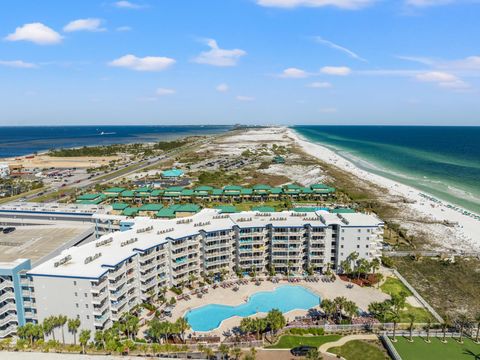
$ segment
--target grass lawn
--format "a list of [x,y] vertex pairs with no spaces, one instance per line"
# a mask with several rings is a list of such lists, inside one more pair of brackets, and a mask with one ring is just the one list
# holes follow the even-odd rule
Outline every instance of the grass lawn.
[[342,337],[339,335],[335,335],[313,336],[301,336],[283,335],[280,339],[276,344],[266,348],[277,349],[290,349],[295,347],[303,345],[319,347],[321,345],[328,342],[332,342],[337,340]]
[[395,295],[399,295],[402,291],[407,293],[408,295],[406,296],[410,296],[413,294],[408,289],[399,279],[392,277],[388,277],[385,281],[380,287],[383,292],[388,294],[392,296]]
[[442,343],[440,339],[434,338],[431,339],[431,343],[426,343],[421,337],[414,337],[413,343],[410,343],[407,338],[397,337],[397,342],[393,344],[403,360],[415,360],[419,359],[426,360],[476,360],[480,355],[480,345],[475,343],[469,339],[464,339],[464,343],[462,345],[453,339],[448,339],[446,344]]
[[353,340],[348,342],[344,345],[339,347],[335,347],[328,349],[329,352],[340,355],[347,360],[380,360],[391,359],[383,348],[381,344],[377,345],[373,343],[360,340]]

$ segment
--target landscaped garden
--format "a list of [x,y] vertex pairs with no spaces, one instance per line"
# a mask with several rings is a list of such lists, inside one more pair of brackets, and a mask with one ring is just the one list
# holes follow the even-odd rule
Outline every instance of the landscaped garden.
[[398,337],[394,345],[397,351],[403,360],[416,360],[420,359],[425,360],[475,360],[480,358],[480,345],[467,338],[463,339],[463,344],[454,339],[448,338],[447,343],[442,343],[441,339],[431,338],[431,342],[427,343],[423,338],[417,337],[413,337],[414,341],[410,342],[408,338]]
[[357,340],[349,341],[342,346],[330,348],[329,347],[328,352],[340,355],[342,357],[347,360],[381,360],[390,359],[390,358],[384,349],[381,344],[377,344],[371,341]]

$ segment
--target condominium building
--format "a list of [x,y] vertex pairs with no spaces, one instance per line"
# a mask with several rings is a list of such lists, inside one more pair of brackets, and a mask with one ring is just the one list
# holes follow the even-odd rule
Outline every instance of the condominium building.
[[[51,315],[63,315],[81,320],[81,328],[94,331],[107,328],[123,314],[139,303],[148,301],[165,287],[179,286],[207,274],[214,277],[226,274],[273,271],[300,275],[308,270],[321,271],[327,268],[338,269],[340,262],[354,251],[359,253],[359,258],[372,259],[379,256],[384,224],[374,215],[358,213],[334,214],[324,211],[306,213],[292,212],[263,213],[253,211],[222,215],[218,210],[205,209],[190,217],[168,220],[162,220],[136,217],[130,228],[101,236],[97,240],[81,246],[69,248],[57,256],[29,270],[27,276],[35,291],[36,318],[39,322]],[[70,334],[65,334],[68,341],[74,341]]]

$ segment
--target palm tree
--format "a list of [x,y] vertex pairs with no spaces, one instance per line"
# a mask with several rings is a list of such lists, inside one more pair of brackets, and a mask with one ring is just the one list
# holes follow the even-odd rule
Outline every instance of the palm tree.
[[55,342],[54,326],[55,328],[55,318],[54,316],[50,316],[50,317],[45,318],[42,324],[44,334],[47,336],[50,336],[53,332],[53,339]]
[[408,314],[409,322],[409,328],[410,334],[409,341],[412,342],[413,342],[413,330],[414,326],[415,316],[413,313],[409,313],[411,314]]
[[190,329],[190,326],[188,322],[184,317],[177,318],[176,325],[181,335],[181,338],[182,342],[185,342],[185,332]]
[[236,347],[231,350],[231,353],[235,360],[238,360],[240,357],[242,353],[242,350],[238,347]]
[[333,301],[335,305],[336,309],[336,314],[337,314],[339,318],[339,322],[341,323],[343,317],[342,316],[343,311],[347,300],[345,297],[341,296],[342,297],[336,297]]
[[400,319],[400,315],[399,310],[395,309],[391,309],[388,317],[391,322],[393,322],[393,337],[392,341],[394,342],[398,341],[396,339],[396,331],[397,323],[398,323]]
[[426,325],[425,327],[427,332],[427,336],[426,341],[428,343],[430,343],[430,330],[432,322],[432,318],[429,316],[426,321]]
[[471,321],[468,316],[464,313],[461,314],[457,316],[456,323],[459,328],[460,326],[460,331],[459,342],[462,343],[463,343],[463,334],[465,329],[470,327],[471,325]]
[[475,340],[476,343],[479,343],[480,329],[480,312],[478,312],[475,317],[475,320],[477,328]]
[[442,324],[443,335],[442,340],[443,343],[446,343],[446,333],[447,329],[451,327],[451,322],[450,318],[448,314],[447,313],[444,317]]
[[352,271],[351,266],[351,262],[347,260],[343,260],[340,264],[340,266],[342,270],[343,273],[349,276]]
[[346,301],[344,304],[344,310],[348,317],[349,315],[350,319],[353,319],[354,316],[358,314],[358,308],[355,302],[351,301]]
[[82,353],[85,354],[86,354],[86,346],[91,336],[91,331],[89,330],[82,330],[80,333],[79,339],[80,343],[82,346]]
[[286,320],[283,314],[280,310],[276,309],[273,309],[268,312],[266,319],[267,324],[271,332],[275,334],[286,325]]
[[221,343],[218,349],[222,355],[222,360],[226,359],[227,355],[228,356],[230,349],[227,345],[222,343],[222,345]]
[[81,323],[80,319],[69,319],[67,323],[68,331],[73,334],[74,338],[74,343],[76,346],[76,336],[79,326],[80,328]]
[[61,326],[62,340],[63,344],[65,345],[64,327],[67,322],[68,319],[67,316],[63,315],[59,315],[57,318],[57,323],[60,328]]
[[101,331],[102,330],[97,330],[94,335],[94,340],[95,344],[97,347],[97,349],[100,345],[104,351],[105,349],[105,332]]
[[372,263],[370,263],[373,274],[377,273],[376,272],[380,267],[380,259],[376,258],[375,258],[370,262]]
[[327,299],[323,299],[321,302],[320,306],[324,312],[326,316],[327,320],[334,314],[336,307],[336,306],[332,300]]

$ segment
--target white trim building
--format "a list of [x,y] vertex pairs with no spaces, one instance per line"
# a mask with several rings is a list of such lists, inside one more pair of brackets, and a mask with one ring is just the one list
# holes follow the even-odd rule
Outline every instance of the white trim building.
[[[231,214],[220,214],[217,210],[205,209],[195,215],[187,218],[167,220],[158,220],[135,217],[133,226],[128,230],[104,235],[94,242],[64,250],[62,254],[28,271],[35,293],[36,315],[39,322],[51,315],[63,315],[81,320],[81,329],[98,330],[107,328],[123,314],[139,303],[147,301],[164,287],[177,286],[188,281],[192,275],[198,278],[203,274],[213,274],[257,271],[262,272],[272,268],[277,272],[288,272],[300,275],[309,268],[319,272],[329,266],[334,270],[353,251],[359,252],[359,258],[372,259],[380,256],[383,227],[383,222],[375,216],[360,213],[348,214],[333,214],[323,211],[309,213],[287,212],[270,213],[246,212]],[[65,334],[68,341],[73,341],[73,336]]]

